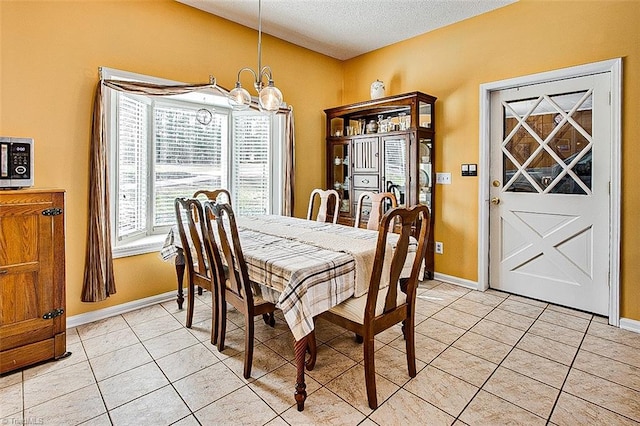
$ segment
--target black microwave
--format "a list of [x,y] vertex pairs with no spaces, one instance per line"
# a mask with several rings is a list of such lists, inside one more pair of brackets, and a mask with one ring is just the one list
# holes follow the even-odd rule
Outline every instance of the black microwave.
[[34,140],[29,138],[0,137],[0,188],[21,188],[33,186],[34,164]]

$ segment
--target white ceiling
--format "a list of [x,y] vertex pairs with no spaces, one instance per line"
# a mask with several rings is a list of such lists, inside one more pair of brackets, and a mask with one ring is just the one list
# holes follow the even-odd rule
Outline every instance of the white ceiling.
[[[345,60],[371,51],[510,4],[518,0],[262,0],[262,31],[271,35],[309,49],[341,60]],[[175,0],[257,30],[258,26],[258,0]]]

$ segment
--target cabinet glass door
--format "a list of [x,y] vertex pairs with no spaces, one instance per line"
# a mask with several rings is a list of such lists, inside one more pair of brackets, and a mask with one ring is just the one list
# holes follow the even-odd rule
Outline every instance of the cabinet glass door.
[[384,159],[384,190],[393,193],[397,200],[399,206],[408,202],[407,181],[408,162],[407,153],[408,153],[407,146],[408,142],[406,137],[386,137],[383,139]]
[[350,177],[350,162],[348,148],[348,144],[335,144],[332,149],[333,153],[332,158],[332,169],[333,187],[339,194],[341,202],[340,212],[348,214],[350,212],[349,199]]
[[420,138],[419,143],[419,167],[418,174],[419,181],[418,185],[419,191],[419,195],[418,199],[419,203],[424,204],[431,208],[432,192],[432,163],[431,159],[432,145],[432,140],[429,138]]

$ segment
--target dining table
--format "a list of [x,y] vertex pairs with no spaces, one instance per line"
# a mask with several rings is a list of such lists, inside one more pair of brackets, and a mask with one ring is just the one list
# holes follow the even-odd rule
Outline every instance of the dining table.
[[[351,297],[360,297],[366,295],[374,263],[378,231],[278,215],[237,215],[236,219],[240,241],[250,280],[257,284],[263,298],[275,304],[282,312],[295,340],[294,347],[297,374],[294,395],[299,412],[303,410],[306,397],[304,371],[313,369],[316,357],[314,327],[314,318]],[[184,300],[183,291],[184,258],[177,228],[173,227],[168,234],[160,254],[165,261],[174,259],[178,283],[177,303],[180,309]],[[397,234],[391,234],[389,241],[392,249],[398,238]],[[391,262],[391,254],[384,258],[384,268],[388,268]],[[404,265],[411,265],[413,257],[409,255]],[[407,267],[406,276],[411,271]]]

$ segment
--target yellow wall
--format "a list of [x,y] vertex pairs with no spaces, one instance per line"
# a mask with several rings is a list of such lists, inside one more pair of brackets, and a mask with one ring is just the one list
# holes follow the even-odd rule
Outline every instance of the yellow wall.
[[[67,312],[70,316],[174,290],[175,277],[170,264],[163,263],[156,253],[115,260],[117,293],[103,303],[80,303],[86,240],[89,144],[93,93],[98,79],[98,66],[105,66],[185,82],[207,82],[212,73],[223,87],[232,88],[239,68],[246,66],[257,67],[257,32],[170,0],[138,1],[0,1],[0,91],[0,135],[33,137],[36,143],[35,184],[39,187],[58,187],[66,189],[66,233]],[[265,35],[263,39],[263,63],[273,67],[275,82],[284,94],[285,101],[294,106],[296,125],[296,215],[303,216],[311,188],[324,185],[324,109],[341,102],[342,66],[341,62]]]
[[640,29],[640,3],[636,1],[536,1],[522,0],[509,6],[379,50],[345,62],[344,87],[344,102],[348,103],[369,98],[369,84],[377,78],[386,82],[387,95],[417,90],[436,96],[436,170],[452,172],[452,185],[437,185],[435,238],[444,243],[444,256],[436,255],[436,272],[474,281],[478,279],[477,245],[478,225],[478,178],[460,178],[460,163],[477,163],[479,159],[479,86],[484,83],[619,57],[623,57],[622,202],[622,219],[621,316],[640,320],[640,250],[636,237],[639,226],[640,194],[633,183],[638,172],[640,130],[635,117],[639,117],[640,81]]
[[[637,1],[599,1],[575,2],[522,0],[517,3],[342,63],[265,35],[263,42],[263,62],[272,66],[277,83],[296,112],[296,216],[304,216],[309,190],[324,185],[324,108],[369,99],[369,84],[377,78],[385,81],[388,95],[417,90],[437,96],[436,170],[452,172],[453,185],[437,187],[436,239],[445,243],[445,255],[435,257],[437,272],[470,280],[477,280],[478,178],[459,178],[460,163],[478,163],[479,84],[623,56],[623,124],[622,299],[621,316],[640,320],[640,246],[635,240],[640,195],[625,183],[634,181],[640,153],[634,141],[640,140],[637,118],[640,98],[639,37],[640,8]],[[161,262],[155,254],[118,259],[115,264],[118,293],[105,302],[90,304],[80,303],[86,234],[89,138],[92,97],[99,65],[186,82],[203,82],[213,73],[223,87],[232,88],[238,68],[256,65],[256,32],[169,0],[141,1],[0,1],[0,135],[34,137],[36,141],[36,186],[64,187],[67,191],[67,311],[70,316],[175,289],[172,265]]]

